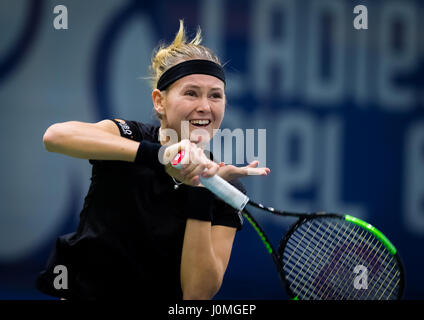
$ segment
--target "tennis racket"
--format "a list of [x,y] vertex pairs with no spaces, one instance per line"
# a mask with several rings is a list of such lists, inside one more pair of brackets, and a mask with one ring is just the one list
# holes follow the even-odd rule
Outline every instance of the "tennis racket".
[[[402,297],[404,286],[404,273],[402,263],[397,250],[384,234],[368,223],[352,216],[332,213],[319,212],[313,213],[301,213],[282,211],[254,202],[236,188],[216,174],[210,178],[200,178],[202,184],[217,196],[240,212],[253,227],[261,239],[275,264],[281,280],[290,298],[296,300],[396,300]],[[275,250],[265,233],[253,216],[245,207],[248,205],[278,216],[298,218],[281,240],[278,250]],[[180,168],[184,155],[183,151],[172,162],[173,167]]]

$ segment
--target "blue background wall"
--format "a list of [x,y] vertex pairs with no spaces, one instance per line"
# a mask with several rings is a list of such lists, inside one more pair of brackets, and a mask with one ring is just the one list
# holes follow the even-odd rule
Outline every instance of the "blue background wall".
[[[312,1],[305,0],[243,1],[215,0],[193,1],[128,1],[106,0],[86,1],[0,0],[0,109],[3,124],[0,128],[1,157],[0,162],[0,299],[40,299],[49,298],[33,289],[35,276],[42,269],[57,236],[75,230],[84,196],[88,189],[91,165],[86,161],[49,153],[43,149],[42,136],[47,127],[56,122],[76,120],[93,122],[114,116],[148,122],[154,121],[148,81],[148,68],[152,52],[160,40],[171,41],[178,28],[178,19],[184,18],[191,36],[201,25],[205,44],[214,49],[225,63],[228,76],[228,103],[223,128],[256,129],[266,129],[266,153],[259,157],[272,171],[268,178],[252,177],[244,179],[249,193],[258,201],[286,210],[346,212],[362,218],[377,226],[390,238],[398,249],[405,264],[407,279],[405,297],[409,299],[424,298],[424,144],[424,98],[423,87],[424,65],[424,7],[421,1]],[[253,230],[246,223],[244,230],[238,233],[223,286],[216,299],[286,299],[271,260]],[[292,221],[257,213],[257,217],[276,245]],[[368,7],[368,30],[355,30],[353,9],[358,3]],[[55,30],[53,7],[64,4],[68,10],[68,30]]]

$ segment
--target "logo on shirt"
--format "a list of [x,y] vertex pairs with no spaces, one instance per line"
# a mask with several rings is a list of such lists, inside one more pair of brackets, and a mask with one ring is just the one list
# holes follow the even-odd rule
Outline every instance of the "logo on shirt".
[[119,119],[115,119],[113,120],[117,121],[124,133],[124,134],[128,135],[132,135],[132,130],[131,132],[130,128],[124,120]]

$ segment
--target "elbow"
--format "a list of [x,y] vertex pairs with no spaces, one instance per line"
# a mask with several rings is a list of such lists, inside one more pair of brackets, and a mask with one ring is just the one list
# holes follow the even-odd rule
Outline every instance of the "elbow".
[[57,150],[60,145],[60,141],[63,139],[64,131],[63,125],[58,123],[59,124],[54,124],[49,127],[46,131],[43,136],[43,141],[45,149],[50,152],[54,152],[57,151]]
[[202,275],[202,276],[194,278],[190,281],[183,288],[183,300],[211,300],[219,290],[221,286],[222,282],[222,278],[221,274],[217,268],[211,267],[199,269],[197,270],[193,270],[193,274]]

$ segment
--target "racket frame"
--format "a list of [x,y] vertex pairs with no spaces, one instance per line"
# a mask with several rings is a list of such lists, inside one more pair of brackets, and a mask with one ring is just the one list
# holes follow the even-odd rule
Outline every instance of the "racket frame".
[[349,215],[343,215],[339,214],[322,212],[308,213],[299,213],[275,210],[274,208],[268,207],[250,200],[248,204],[252,206],[269,212],[275,215],[299,218],[289,228],[287,232],[280,241],[277,251],[273,246],[271,242],[262,228],[249,211],[245,207],[242,213],[258,234],[272,258],[277,269],[281,281],[289,297],[293,300],[299,300],[298,296],[290,290],[290,283],[287,281],[284,270],[283,254],[288,241],[296,229],[308,221],[319,218],[337,218],[354,224],[370,233],[379,240],[396,260],[400,274],[399,278],[400,280],[397,299],[401,299],[402,298],[405,286],[405,275],[402,261],[397,250],[394,246],[384,234],[373,226],[362,220]]

